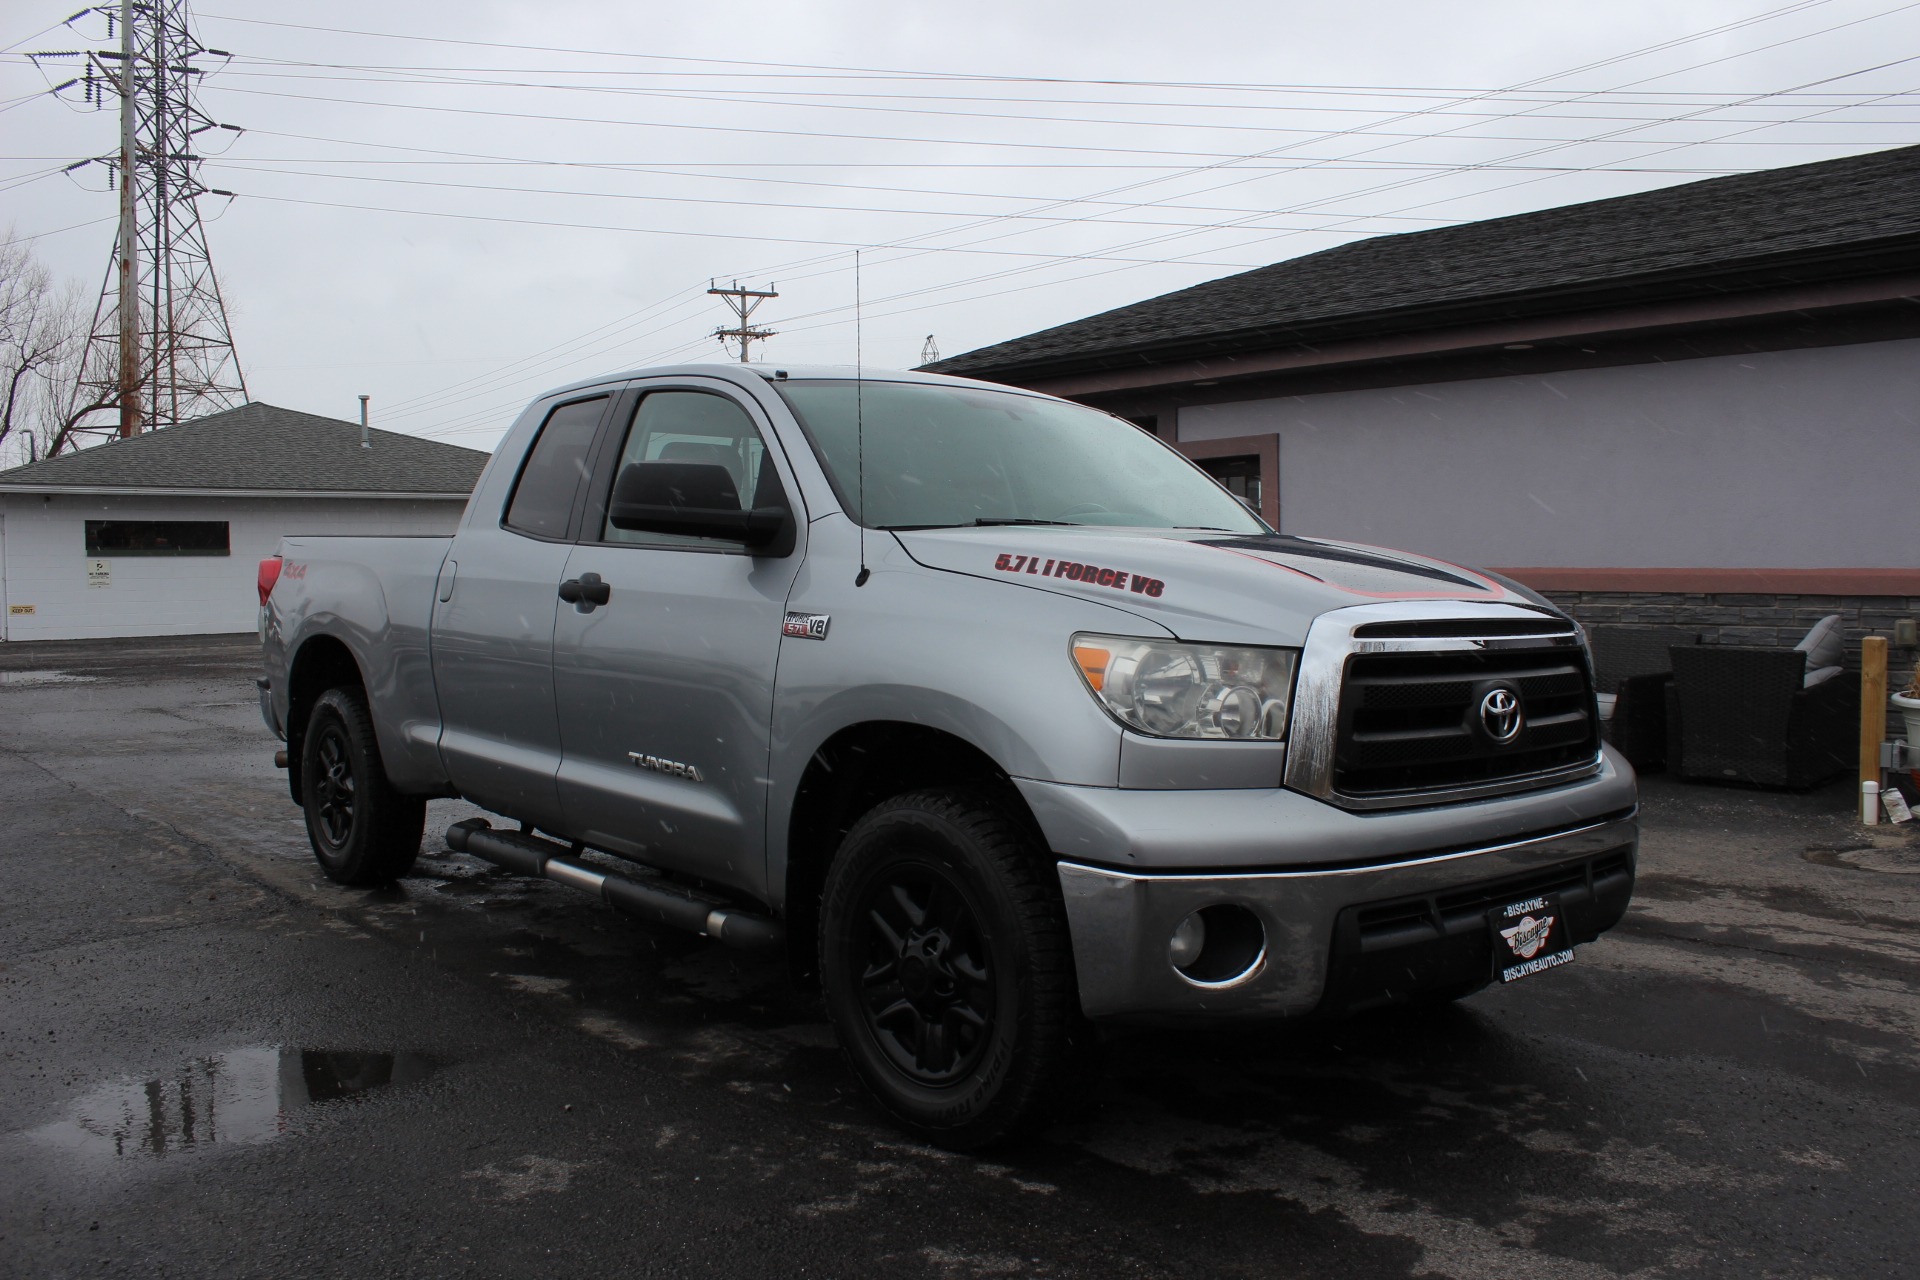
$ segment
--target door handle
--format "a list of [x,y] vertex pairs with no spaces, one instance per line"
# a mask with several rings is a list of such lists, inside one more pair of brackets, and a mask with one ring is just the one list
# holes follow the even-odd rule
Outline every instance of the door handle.
[[561,600],[575,605],[578,612],[591,613],[596,606],[609,604],[611,596],[611,586],[596,573],[588,572],[577,578],[565,580],[559,585],[558,594]]

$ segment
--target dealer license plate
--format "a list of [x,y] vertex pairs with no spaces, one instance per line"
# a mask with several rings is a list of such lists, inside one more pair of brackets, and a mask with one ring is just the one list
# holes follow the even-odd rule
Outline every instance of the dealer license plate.
[[1506,903],[1487,912],[1492,944],[1494,977],[1505,984],[1573,962],[1574,955],[1568,923],[1558,894],[1547,894]]

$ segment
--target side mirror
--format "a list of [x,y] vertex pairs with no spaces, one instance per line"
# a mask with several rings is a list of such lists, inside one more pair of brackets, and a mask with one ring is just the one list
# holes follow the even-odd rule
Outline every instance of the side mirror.
[[783,505],[742,509],[732,475],[718,464],[671,461],[645,461],[627,464],[617,476],[608,510],[608,522],[621,530],[706,537],[738,542],[758,554],[779,556],[789,553],[794,542],[791,515]]

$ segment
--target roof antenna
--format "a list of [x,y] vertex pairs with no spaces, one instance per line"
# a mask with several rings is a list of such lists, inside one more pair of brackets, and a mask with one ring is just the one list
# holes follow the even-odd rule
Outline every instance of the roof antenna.
[[865,559],[865,522],[866,518],[864,484],[863,383],[862,311],[861,304],[861,251],[857,248],[854,252],[856,353],[856,411],[857,501],[861,511],[858,518],[860,567],[855,580],[855,587],[863,586],[871,575]]

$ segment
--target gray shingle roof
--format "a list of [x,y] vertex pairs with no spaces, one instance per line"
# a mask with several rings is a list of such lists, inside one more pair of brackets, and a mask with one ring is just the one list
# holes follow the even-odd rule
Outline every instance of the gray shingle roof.
[[1518,316],[1621,301],[1651,301],[1723,290],[1744,273],[1746,285],[1832,279],[1876,269],[1920,267],[1920,147],[1908,147],[1779,169],[1703,180],[1648,192],[1425,231],[1375,237],[1226,277],[929,364],[928,371],[966,375],[1065,371],[1327,339],[1355,332],[1381,333],[1437,326],[1470,312]]
[[489,456],[484,452],[381,430],[370,431],[371,448],[361,449],[359,424],[256,402],[163,429],[0,472],[0,486],[375,493],[390,494],[470,494]]

